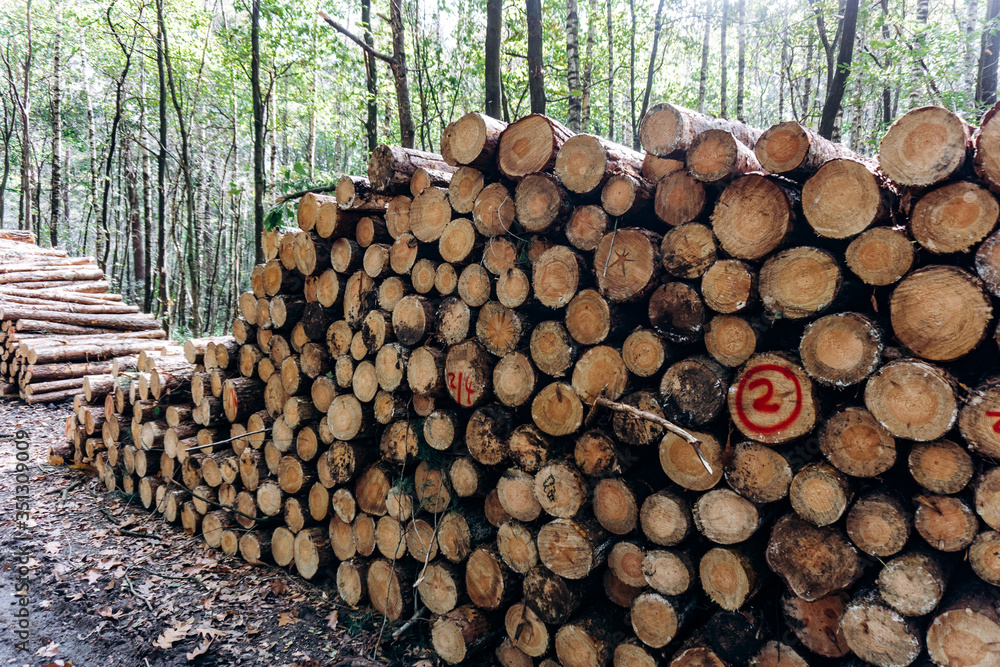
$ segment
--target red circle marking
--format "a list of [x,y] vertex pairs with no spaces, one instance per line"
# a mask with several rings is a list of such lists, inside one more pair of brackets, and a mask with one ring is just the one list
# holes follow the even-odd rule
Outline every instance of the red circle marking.
[[[741,422],[746,425],[749,430],[762,435],[769,435],[778,432],[791,425],[801,413],[802,405],[802,392],[801,385],[797,377],[791,370],[776,364],[762,364],[747,370],[741,379],[736,391],[736,412]],[[755,375],[772,370],[790,380],[795,388],[796,394],[795,404],[789,417],[772,426],[764,426],[754,423],[747,415],[743,407],[743,393],[749,379]]]

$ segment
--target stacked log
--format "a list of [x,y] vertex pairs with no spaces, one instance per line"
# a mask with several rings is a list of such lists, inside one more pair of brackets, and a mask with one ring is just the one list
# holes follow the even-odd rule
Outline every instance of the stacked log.
[[240,486],[200,491],[208,459],[191,452],[177,499],[186,530],[213,532],[208,544],[232,551],[232,530],[244,559],[292,568],[307,579],[334,578],[341,598],[399,621],[427,608],[433,648],[449,664],[497,661],[504,665],[697,665],[874,664],[992,665],[1000,632],[1000,470],[1000,398],[995,341],[988,341],[1000,279],[994,191],[1000,191],[1000,122],[991,110],[976,131],[945,108],[920,108],[900,118],[885,135],[877,161],[858,156],[793,123],[760,130],[660,103],[642,121],[643,154],[590,135],[574,135],[553,120],[536,114],[507,125],[473,112],[447,126],[439,155],[385,146],[372,153],[368,178],[346,178],[335,196],[305,195],[298,209],[298,229],[264,233],[265,264],[255,268],[232,329],[239,374],[224,383],[221,406],[201,411],[227,420],[216,436],[226,466],[237,460]]
[[69,257],[65,251],[37,247],[31,234],[21,235],[5,232],[8,236],[0,237],[0,381],[6,395],[18,395],[25,403],[57,402],[82,394],[85,375],[107,373],[114,357],[163,347],[166,334],[154,317],[140,313],[138,306],[123,304],[121,295],[111,293],[103,272],[91,257]]

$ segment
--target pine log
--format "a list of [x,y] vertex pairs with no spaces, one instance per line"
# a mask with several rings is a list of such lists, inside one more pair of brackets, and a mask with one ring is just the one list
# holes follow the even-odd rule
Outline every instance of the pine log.
[[788,625],[802,644],[811,651],[825,657],[836,658],[846,656],[850,651],[840,625],[841,618],[846,608],[849,597],[845,592],[835,593],[810,602],[789,591],[781,599],[782,611]]
[[517,582],[513,574],[503,562],[495,546],[490,545],[476,547],[468,558],[465,574],[465,589],[471,601],[479,608],[490,610],[500,609],[518,590]]
[[916,482],[933,494],[954,494],[964,489],[972,477],[974,470],[972,458],[964,448],[950,440],[940,440],[932,443],[915,443],[911,449],[908,460],[908,469]]
[[898,281],[909,272],[914,260],[914,253],[912,245],[902,231],[887,227],[876,227],[862,233],[849,245],[845,255],[848,268],[866,284],[881,286],[889,285]]
[[431,639],[436,653],[448,664],[458,664],[484,650],[495,638],[495,621],[488,613],[471,605],[464,605],[450,611],[436,619],[431,628]]
[[[657,259],[657,249],[662,243],[661,237],[647,230],[636,228],[624,228],[605,235],[601,240],[595,252],[593,265],[599,291],[612,302],[628,302],[643,298],[651,291],[659,271],[659,263]],[[538,291],[536,282],[536,295]]]
[[756,442],[748,441],[737,444],[734,448],[730,463],[726,470],[726,478],[729,485],[741,495],[754,503],[765,503],[776,502],[787,495],[792,479],[792,470],[786,458],[776,450]]
[[899,186],[910,187],[925,187],[943,181],[961,168],[969,155],[972,141],[972,130],[967,123],[950,110],[934,106],[926,106],[912,110],[895,121],[881,140],[878,155],[879,167],[884,175]]
[[855,477],[875,477],[889,470],[895,462],[897,453],[895,439],[867,410],[857,407],[846,407],[829,416],[819,432],[819,444],[824,457],[838,470]]
[[454,172],[455,168],[445,163],[441,155],[410,149],[380,144],[372,153],[368,163],[368,178],[372,188],[379,192],[408,188],[411,176],[418,169],[424,169],[430,172],[437,172],[443,175],[448,175]]
[[710,599],[725,610],[734,611],[742,607],[747,600],[757,593],[762,583],[763,574],[757,561],[756,555],[747,549],[738,547],[714,547],[706,552],[702,557],[699,564],[699,577],[703,588]]
[[[515,572],[521,575],[527,575],[538,563],[538,552],[536,544],[537,531],[516,520],[507,520],[499,526],[496,532],[497,549],[505,564]],[[535,609],[544,614],[536,604]],[[530,603],[531,596],[526,594]]]
[[818,408],[812,382],[801,367],[781,355],[773,353],[757,354],[748,361],[729,389],[729,408],[737,427],[748,438],[769,444],[780,444],[809,433],[814,429],[818,416]]
[[497,150],[497,161],[500,172],[508,179],[519,180],[528,174],[549,171],[555,163],[559,149],[572,134],[569,130],[556,121],[540,114],[532,114],[509,125],[501,133]]
[[847,533],[853,543],[863,552],[880,557],[892,556],[899,552],[908,540],[913,525],[913,517],[898,498],[890,493],[877,491],[861,498],[854,504],[847,516],[846,527]]
[[699,293],[689,284],[682,282],[667,282],[656,288],[649,299],[647,311],[652,326],[672,343],[691,344],[700,341],[703,336],[703,327],[706,319],[705,306]]
[[1000,638],[1000,616],[997,612],[997,594],[995,589],[981,586],[967,585],[955,590],[950,600],[946,601],[928,627],[926,641],[927,650],[931,658],[937,665],[988,665],[995,657],[994,645]]
[[892,434],[897,437],[926,442],[940,438],[953,426],[958,415],[958,405],[951,379],[943,370],[921,361],[904,359],[886,364],[870,377],[865,388],[865,404],[873,416]]
[[721,248],[734,257],[740,259],[753,260],[760,259],[780,246],[791,232],[793,219],[793,204],[797,196],[784,186],[764,176],[753,174],[734,180],[722,193],[712,215],[712,226]]
[[978,530],[978,521],[973,509],[960,498],[951,496],[917,496],[916,501],[916,510],[914,514],[914,527],[927,543],[939,551],[952,552],[963,550],[971,544]]
[[495,163],[500,137],[507,124],[484,114],[473,112],[469,112],[453,122],[448,133],[449,151],[451,156],[457,164],[474,166],[478,168],[491,168]]
[[712,129],[720,129],[728,132],[745,145],[750,146],[754,145],[761,131],[748,126],[739,121],[713,118],[692,110],[669,103],[661,103],[651,107],[643,118],[639,128],[639,138],[644,149],[650,154],[661,157],[683,156],[700,133]]
[[986,328],[992,316],[992,306],[979,280],[964,270],[949,266],[933,266],[923,268],[908,275],[893,292],[890,305],[893,330],[897,338],[915,354],[933,361],[952,361],[966,354],[977,346],[986,335]]
[[949,574],[939,558],[928,553],[913,551],[899,556],[886,563],[879,574],[877,582],[880,596],[886,603],[897,611],[907,616],[922,616],[931,612],[939,603],[944,595]]
[[712,318],[705,326],[704,339],[706,349],[716,361],[728,367],[739,367],[756,352],[759,338],[764,331],[764,327],[762,323],[756,320],[751,321],[743,317],[732,315],[719,315]]
[[761,269],[759,289],[764,308],[775,317],[797,319],[811,316],[822,311],[832,303],[840,290],[842,279],[840,270],[832,254],[819,248],[798,247],[786,250],[769,257]]
[[911,664],[924,649],[920,628],[914,620],[902,616],[880,599],[877,592],[868,589],[857,594],[846,607],[841,620],[841,626],[847,644],[853,653],[867,662],[882,667]]
[[472,218],[477,232],[484,237],[496,237],[509,233],[516,217],[516,209],[514,196],[503,183],[495,182],[485,186],[477,196],[472,211]]
[[556,177],[546,173],[537,173],[528,175],[518,183],[514,193],[515,211],[518,220],[524,229],[533,233],[542,233],[559,228],[565,219],[573,209],[572,202],[569,195]]
[[693,427],[703,426],[715,420],[724,408],[730,376],[729,370],[707,356],[697,355],[671,365],[663,375],[660,385],[660,394],[664,415],[669,420]]
[[836,591],[853,585],[862,574],[862,563],[854,548],[841,533],[831,528],[817,528],[792,513],[780,518],[772,530],[767,546],[766,555],[768,564],[795,594],[808,601],[814,601]]
[[807,465],[797,472],[792,480],[789,490],[789,497],[792,507],[798,516],[819,527],[830,525],[838,520],[844,513],[852,497],[848,481],[837,469],[824,463],[814,463]]
[[648,496],[643,503],[639,516],[643,534],[653,543],[663,546],[674,546],[680,543],[690,532],[692,528],[692,519],[690,507],[685,499],[667,490],[663,489]]
[[547,626],[530,606],[522,602],[510,606],[506,611],[504,623],[507,635],[516,648],[528,656],[533,657],[541,657],[549,650],[550,636]]
[[692,515],[696,529],[713,543],[727,545],[743,542],[752,536],[761,523],[761,517],[756,507],[750,502],[731,490],[719,488],[709,491],[701,495],[692,507]]

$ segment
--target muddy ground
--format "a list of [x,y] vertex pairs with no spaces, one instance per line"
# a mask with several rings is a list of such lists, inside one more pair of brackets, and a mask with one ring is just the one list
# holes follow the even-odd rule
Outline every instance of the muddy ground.
[[[399,624],[382,627],[381,619],[368,611],[352,610],[338,599],[332,578],[308,582],[276,567],[256,567],[205,546],[200,537],[190,537],[142,507],[137,496],[109,495],[90,469],[47,465],[47,447],[61,443],[69,404],[30,406],[0,398],[0,642],[0,665],[130,667],[244,665],[356,666],[437,664],[428,648],[428,621],[420,620],[398,639],[391,639]],[[18,593],[23,592],[22,565],[27,566],[27,641],[17,635],[24,617]],[[19,522],[17,502],[30,504],[30,519]],[[18,471],[18,448],[28,452],[27,471]],[[16,436],[21,429],[28,434],[27,444]]]

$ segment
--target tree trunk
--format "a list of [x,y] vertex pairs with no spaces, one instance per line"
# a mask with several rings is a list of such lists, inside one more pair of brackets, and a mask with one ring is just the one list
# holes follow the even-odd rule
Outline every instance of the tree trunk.
[[130,287],[133,298],[137,300],[138,295],[135,290],[145,283],[146,277],[146,263],[144,254],[141,212],[139,206],[139,198],[136,183],[136,164],[131,158],[132,139],[129,139],[123,147],[126,166],[126,188],[127,210],[132,249],[133,267],[133,275],[134,281]]
[[251,11],[251,78],[253,113],[253,127],[254,211],[255,264],[259,264],[264,262],[261,240],[264,229],[264,201],[266,184],[264,170],[264,112],[260,86],[260,45],[259,41],[260,21],[260,0],[252,0]]
[[27,0],[25,12],[25,36],[27,47],[27,52],[23,65],[23,87],[20,99],[18,103],[21,123],[21,190],[22,222],[21,229],[31,230],[32,226],[30,164],[31,153],[30,132],[29,124],[31,107],[30,86],[30,75],[33,53],[33,47],[31,27],[31,0]]
[[729,0],[723,0],[721,31],[720,62],[721,75],[720,92],[720,118],[728,118],[727,108],[727,33],[729,6]]
[[590,133],[591,103],[591,94],[593,70],[593,52],[596,36],[596,30],[597,0],[589,0],[587,23],[587,37],[584,56],[584,71],[581,86],[581,131]]
[[[924,85],[928,77],[924,70],[923,55],[926,44],[926,38],[923,32],[927,28],[929,11],[929,0],[916,0],[916,25],[913,30],[918,34],[911,48],[913,60],[911,67],[911,76],[910,105],[911,109],[918,107],[923,96]],[[850,24],[851,34],[853,38],[857,9],[852,10],[853,0],[847,3],[847,10],[844,16],[844,40],[841,44],[841,58],[843,53],[847,34],[846,29]],[[995,91],[996,74],[994,65],[994,72],[992,76]],[[853,22],[847,24],[851,17],[853,13]],[[831,80],[830,90],[835,90]],[[841,69],[838,61],[837,74]],[[995,51],[991,58],[996,59]],[[824,119],[826,114],[824,108]]]
[[567,122],[569,129],[575,133],[580,131],[581,111],[580,86],[579,49],[579,17],[577,0],[567,0],[565,25],[566,33],[567,78],[568,96],[568,115]]
[[415,131],[412,117],[408,84],[405,48],[405,35],[402,20],[401,0],[390,0],[390,24],[393,40],[393,62],[390,66],[394,74],[400,131],[400,145],[405,148],[413,148]]
[[615,80],[614,76],[615,70],[614,45],[614,24],[612,10],[612,2],[606,2],[608,65],[608,125],[607,136],[609,140],[615,141],[615,97],[614,92]]
[[[118,36],[118,27],[113,24],[111,17],[111,6],[107,11],[106,18],[109,28],[116,38],[125,58],[125,63],[121,74],[115,83],[115,110],[111,126],[107,156],[104,169],[101,214],[99,224],[104,241],[103,246],[103,252],[98,258],[99,264],[102,269],[106,268],[110,249],[109,206],[109,199],[111,184],[113,159],[115,154],[119,126],[122,120],[126,85],[135,39],[128,45]],[[164,56],[167,52],[166,41],[166,32],[163,33]]]
[[632,147],[637,151],[640,147],[638,133],[638,124],[639,120],[636,115],[635,84],[635,67],[636,49],[635,45],[636,29],[636,15],[635,0],[629,0],[629,5],[631,24],[631,29],[629,35],[630,42],[629,65],[629,88],[630,132]]
[[[654,31],[653,40],[647,74],[647,79],[639,118],[644,117],[649,107],[649,101],[652,90],[653,80],[658,52],[658,44],[662,28],[662,24],[664,0],[660,0],[654,22]],[[635,146],[637,150],[639,146]]]
[[526,7],[528,38],[528,52],[527,56],[528,64],[530,103],[530,109],[533,114],[545,114],[546,98],[544,83],[543,51],[542,14],[541,0],[526,0]]
[[501,90],[500,51],[503,5],[503,0],[489,0],[487,4],[487,20],[485,54],[485,113],[494,118],[501,119]]
[[[846,0],[846,6],[842,24],[842,32],[840,48],[836,64],[836,71],[832,79],[822,113],[819,130],[819,135],[827,139],[832,139],[838,114],[839,113],[851,67],[858,14],[858,0]],[[919,0],[923,3],[924,21],[926,23],[927,0]],[[920,11],[918,3],[918,16]]]
[[[367,114],[365,124],[368,151],[373,151],[378,143],[378,106],[377,67],[374,58],[366,49],[363,53],[365,67],[367,95],[366,100],[366,108]],[[370,48],[374,48],[374,39],[371,29],[371,0],[362,0],[361,24],[364,31],[363,40]]]
[[[701,53],[701,60],[699,80],[698,113],[705,113],[705,102],[707,90],[707,84],[711,31],[712,3],[707,3],[705,7],[704,29]],[[610,2],[609,4],[609,13],[610,11]]]
[[739,23],[738,26],[738,67],[736,109],[736,116],[740,121],[744,120],[744,87],[745,65],[746,30],[745,9],[745,0],[738,0]]
[[996,23],[1000,13],[1000,0],[987,0],[987,6],[979,64],[979,83],[977,91],[977,102],[980,107],[988,107],[993,105],[997,99],[998,60],[1000,60],[1000,31],[997,30]]
[[[52,142],[50,208],[50,244],[53,248],[58,245],[58,232],[62,175],[61,170],[62,150],[61,146],[62,136],[61,93],[61,31],[57,28],[54,40],[52,92],[52,129],[53,133]],[[61,27],[63,13],[61,2],[57,9],[56,25]]]

